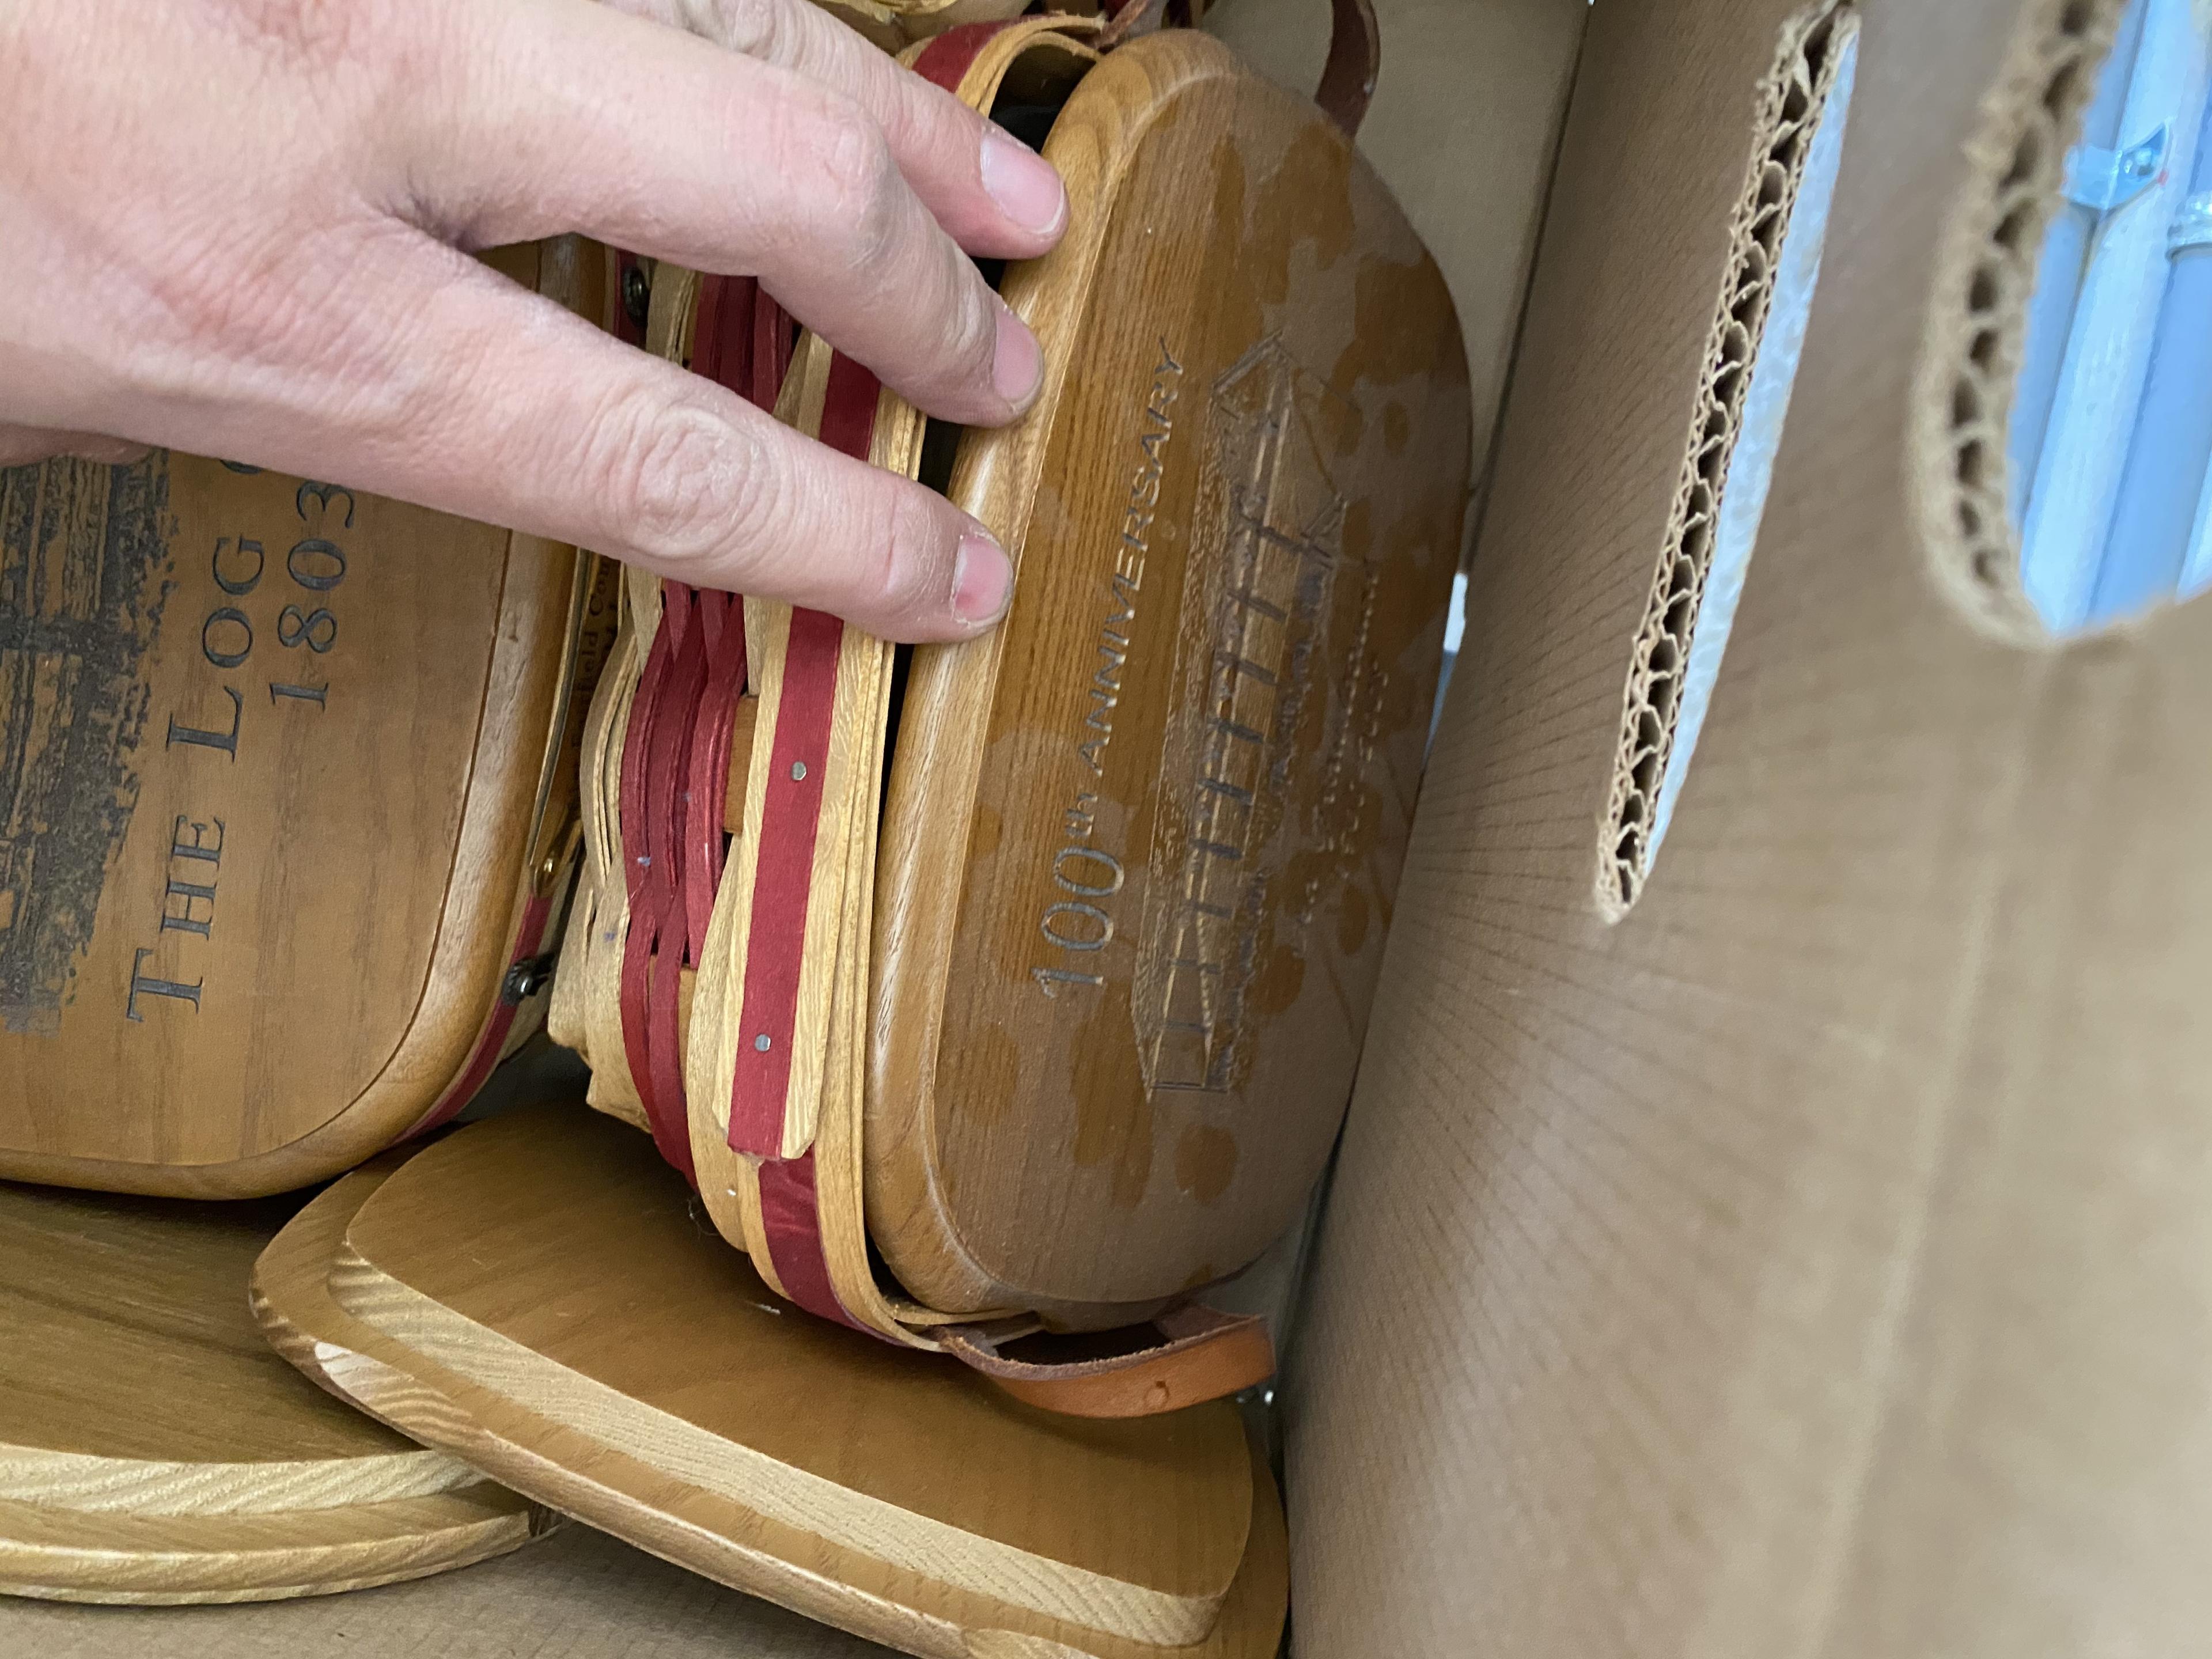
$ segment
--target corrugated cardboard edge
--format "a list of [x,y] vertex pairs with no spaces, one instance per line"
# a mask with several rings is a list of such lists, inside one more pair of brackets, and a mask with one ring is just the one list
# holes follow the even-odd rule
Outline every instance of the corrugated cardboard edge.
[[2021,574],[2021,540],[2010,512],[2009,421],[2045,233],[2059,204],[2066,158],[2112,46],[2127,0],[2034,0],[2021,19],[2000,77],[1983,100],[1981,128],[1968,149],[1970,178],[1946,231],[1912,421],[1912,495],[1936,583],[1978,628],[2015,646],[2047,647],[2056,642],[2026,594]]

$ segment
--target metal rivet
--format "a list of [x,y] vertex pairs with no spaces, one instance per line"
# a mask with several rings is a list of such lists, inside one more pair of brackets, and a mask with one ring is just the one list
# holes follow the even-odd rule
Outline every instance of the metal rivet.
[[754,1045],[757,1051],[765,1053],[772,1048],[771,1037],[764,1032],[755,1036]]
[[793,763],[791,769],[791,777],[795,781],[803,781],[807,775],[807,769],[804,761],[797,761]]

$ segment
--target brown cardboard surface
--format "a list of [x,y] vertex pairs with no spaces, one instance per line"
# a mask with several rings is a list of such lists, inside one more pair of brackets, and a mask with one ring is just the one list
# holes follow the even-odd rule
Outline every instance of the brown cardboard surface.
[[440,1577],[332,1597],[240,1607],[149,1609],[69,1606],[0,1599],[0,1659],[319,1659],[337,1654],[362,1659],[870,1659],[888,1650],[690,1574],[588,1528],[573,1525],[514,1555]]
[[2172,611],[2131,635],[2035,650],[1993,641],[1942,588],[1916,527],[1910,417],[1942,231],[1969,178],[1968,149],[2015,27],[2047,0],[1871,0],[1826,269],[1761,538],[1695,764],[1647,889],[1618,926],[1600,918],[1593,880],[1630,647],[1652,580],[1750,139],[1751,97],[1792,3],[1656,0],[1594,10],[1470,597],[1470,627],[1425,796],[1289,1400],[1295,1625],[1300,1659],[1442,1651],[1708,1656],[2199,1651],[2212,1609],[2212,1027],[2197,1006],[2212,966],[2212,868],[2194,854],[2211,809],[2212,601]]

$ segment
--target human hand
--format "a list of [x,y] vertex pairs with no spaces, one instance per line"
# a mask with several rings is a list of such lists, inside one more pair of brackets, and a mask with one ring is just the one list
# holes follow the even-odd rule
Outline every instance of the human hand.
[[968,424],[1002,424],[1033,402],[1042,378],[1038,348],[964,256],[1035,257],[1065,228],[1066,195],[1047,163],[803,0],[9,0],[0,25],[0,465],[65,451],[106,457],[161,445],[320,477],[589,547],[692,582],[789,599],[895,639],[960,639],[991,624],[1006,607],[1010,567],[982,528],[932,491],[805,441],[721,387],[624,345],[470,258],[470,251],[573,231],[713,273],[757,276],[785,307],[932,415]]

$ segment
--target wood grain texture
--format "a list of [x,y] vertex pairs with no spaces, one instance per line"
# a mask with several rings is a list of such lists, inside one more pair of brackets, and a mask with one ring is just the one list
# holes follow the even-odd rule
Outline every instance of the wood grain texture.
[[130,1605],[172,1605],[264,1601],[337,1593],[454,1570],[514,1549],[532,1536],[530,1506],[487,1480],[438,1495],[274,1515],[84,1516],[49,1505],[0,1501],[0,1592],[36,1599]]
[[[984,1513],[990,1526],[1035,1541],[1084,1524],[1110,1529],[1123,1492],[1161,1488],[1146,1446],[1188,1443],[1189,1432],[1106,1436],[1025,1413],[947,1361],[917,1372],[914,1358],[775,1308],[757,1283],[738,1300],[728,1281],[747,1271],[686,1209],[679,1184],[635,1135],[572,1112],[482,1125],[428,1151],[397,1177],[382,1166],[355,1175],[311,1205],[274,1244],[257,1272],[257,1304],[278,1326],[280,1346],[369,1407],[550,1503],[712,1577],[918,1654],[1249,1655],[1272,1654],[1282,1613],[1280,1513],[1264,1472],[1241,1457],[1224,1472],[1251,1494],[1249,1541],[1211,1636],[1194,1647],[1160,1649],[1046,1617],[943,1579],[972,1563],[934,1559],[918,1571],[761,1512],[777,1493],[731,1480],[751,1446],[816,1443],[812,1463],[865,1494],[939,1483],[932,1507]],[[582,1324],[591,1342],[627,1349],[633,1378],[661,1377],[614,1409],[555,1420],[586,1374],[556,1364],[515,1364],[487,1326],[474,1355],[439,1349],[437,1314],[397,1338],[384,1327],[392,1309],[420,1310],[421,1292],[377,1285],[356,1263],[367,1232],[405,1225],[459,1184],[489,1179],[540,1215],[545,1239],[597,1236],[599,1250],[560,1253],[598,1267],[599,1292],[543,1285],[552,1326]],[[977,1400],[1000,1424],[967,1439],[950,1474],[945,1445],[931,1443],[933,1386],[945,1380]],[[1176,1535],[1182,1572],[1204,1563],[1206,1497],[1183,1480],[1152,1519]],[[712,1295],[686,1294],[635,1246],[622,1248],[586,1218],[658,1218],[643,1236],[681,1271],[713,1278]],[[686,1431],[707,1421],[736,1429],[719,1472],[692,1456]],[[495,1214],[465,1249],[514,1277],[500,1257],[522,1237]],[[870,1410],[841,1363],[822,1367],[826,1346],[884,1382],[890,1410]],[[722,1352],[726,1313],[755,1328],[757,1339],[742,1361]],[[600,1179],[541,1180],[581,1149]],[[1009,1480],[1008,1442],[1024,1443],[1033,1474]],[[668,1322],[657,1341],[621,1324],[655,1317]],[[477,1374],[489,1364],[521,1388],[489,1388]],[[528,1391],[549,1407],[541,1413],[518,1397]]]
[[[355,1216],[331,1281],[341,1305],[443,1365],[581,1431],[615,1437],[634,1400],[653,1407],[634,1443],[750,1506],[848,1546],[1005,1600],[1157,1639],[1201,1633],[1234,1575],[1249,1520],[1246,1452],[1234,1413],[1226,1407],[1124,1432],[1075,1431],[1005,1402],[992,1385],[950,1362],[901,1358],[872,1340],[787,1315],[766,1298],[750,1269],[699,1231],[681,1181],[617,1128],[554,1112],[484,1124],[416,1159]],[[1009,1493],[1082,1492],[1087,1502],[1070,1514],[1009,1500]],[[620,1264],[626,1306],[593,1306],[610,1263]],[[439,1216],[466,1215],[467,1249],[445,1248]],[[657,1322],[674,1316],[685,1333],[679,1346]]]
[[150,1650],[167,1659],[294,1659],[300,1654],[343,1654],[367,1659],[596,1659],[619,1653],[670,1659],[881,1659],[890,1650],[688,1571],[589,1527],[565,1527],[532,1548],[456,1573],[336,1597],[174,1610],[104,1608],[23,1601],[0,1603],[0,1655],[6,1659],[132,1659]]
[[427,1449],[319,1395],[265,1346],[245,1305],[250,1266],[290,1210],[282,1203],[220,1207],[0,1186],[0,1591],[66,1599],[149,1601],[242,1600],[313,1594],[445,1570],[516,1547],[537,1529],[530,1506],[445,1455]]
[[[268,1193],[324,1177],[369,1155],[410,1127],[460,1071],[496,998],[526,896],[574,598],[574,551],[392,502],[181,456],[159,455],[130,470],[60,463],[8,474],[0,617],[15,620],[0,652],[0,1175],[76,1185],[210,1197]],[[507,273],[595,318],[606,294],[598,250],[562,243],[494,257]]]
[[344,1655],[360,1659],[588,1659],[623,1653],[658,1659],[883,1659],[889,1650],[714,1582],[587,1527],[564,1527],[532,1547],[462,1571],[336,1596],[218,1607],[128,1610],[19,1600],[0,1601],[0,1656],[6,1659],[132,1659],[153,1652],[166,1659],[296,1659],[296,1655]]
[[1498,1652],[1709,1659],[2196,1650],[2212,1620],[2212,1030],[2201,1009],[2212,938],[2203,713],[2212,696],[2212,607],[2194,602],[2114,639],[2033,652],[1991,643],[1938,586],[1917,532],[1908,432],[1938,253],[2014,33],[2039,8],[2008,0],[1863,0],[1859,73],[1820,282],[1759,544],[1693,765],[1646,889],[1618,927],[1597,915],[1590,885],[1631,652],[1664,534],[1750,147],[1756,94],[1796,3],[1669,3],[1594,9],[1469,602],[1469,626],[1417,825],[1399,919],[1322,1243],[1309,1331],[1287,1384],[1300,1654],[1310,1659],[1458,1649],[1472,1630]]
[[1219,45],[1184,30],[1125,46],[1086,76],[1046,142],[1071,191],[1073,229],[1054,253],[1008,272],[1005,296],[1039,333],[1049,368],[1037,415],[1002,434],[966,434],[948,491],[1014,550],[1021,576],[1007,623],[972,645],[917,649],[897,734],[879,854],[866,1148],[870,1231],[906,1288],[938,1310],[1035,1305],[1073,1322],[1192,1288],[1249,1261],[1293,1218],[1332,1143],[1360,1044],[1410,816],[1466,496],[1469,431],[1464,362],[1445,285],[1379,182],[1314,109],[1243,70]]

